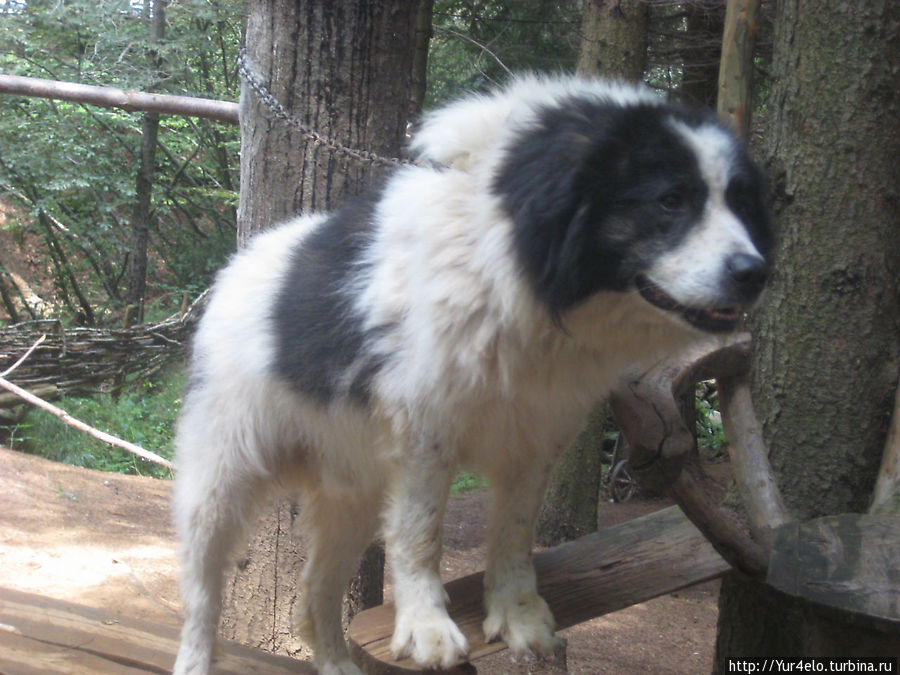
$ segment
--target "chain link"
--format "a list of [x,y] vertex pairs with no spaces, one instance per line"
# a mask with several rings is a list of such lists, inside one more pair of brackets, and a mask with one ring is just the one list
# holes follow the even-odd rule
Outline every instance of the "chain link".
[[257,98],[275,117],[289,124],[299,130],[303,136],[317,145],[328,148],[336,153],[364,164],[388,167],[393,167],[416,164],[409,160],[397,158],[389,158],[369,151],[351,148],[342,144],[315,131],[292,115],[287,109],[267,88],[255,75],[249,65],[245,50],[242,50],[238,58],[238,71]]

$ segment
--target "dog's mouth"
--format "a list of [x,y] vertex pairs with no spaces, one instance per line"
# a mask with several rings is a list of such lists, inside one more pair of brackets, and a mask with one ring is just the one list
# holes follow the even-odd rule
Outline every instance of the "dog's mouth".
[[687,323],[701,330],[708,332],[724,332],[733,331],[746,310],[739,306],[728,307],[694,308],[682,305],[646,277],[641,275],[637,280],[637,288],[643,298],[651,304],[660,309],[680,315]]

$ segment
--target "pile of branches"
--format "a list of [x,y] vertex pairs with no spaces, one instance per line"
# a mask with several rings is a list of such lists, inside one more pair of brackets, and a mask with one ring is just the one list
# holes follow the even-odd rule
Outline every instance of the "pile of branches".
[[109,391],[128,381],[140,380],[150,376],[172,359],[184,354],[205,299],[204,293],[186,310],[156,323],[138,325],[128,328],[74,327],[64,328],[57,320],[39,320],[20,323],[0,329],[0,373],[10,367],[42,337],[47,336],[25,362],[19,365],[9,379],[20,387],[52,396],[81,395]]

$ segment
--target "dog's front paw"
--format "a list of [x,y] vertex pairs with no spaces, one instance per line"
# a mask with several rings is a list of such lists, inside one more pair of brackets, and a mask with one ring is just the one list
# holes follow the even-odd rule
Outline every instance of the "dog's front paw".
[[445,609],[431,609],[398,613],[395,619],[395,628],[391,644],[392,655],[396,660],[410,655],[416,664],[424,668],[448,668],[464,658],[468,651],[468,642],[454,622],[450,619]]
[[518,658],[530,654],[541,658],[553,656],[555,650],[563,643],[563,639],[554,634],[554,619],[550,610],[545,601],[537,593],[531,592],[513,596],[500,593],[487,594],[485,600],[487,617],[483,625],[486,642],[500,637]]

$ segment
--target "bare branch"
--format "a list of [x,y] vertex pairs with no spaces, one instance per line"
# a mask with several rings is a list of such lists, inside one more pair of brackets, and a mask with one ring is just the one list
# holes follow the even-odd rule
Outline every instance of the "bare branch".
[[774,477],[763,440],[761,426],[754,412],[749,386],[744,377],[718,378],[722,418],[726,436],[730,439],[729,450],[733,472],[746,508],[754,538],[768,546],[771,545],[773,530],[788,522],[789,517]]
[[0,378],[5,378],[23,363],[33,352],[36,348],[46,340],[46,334],[44,334],[28,349],[22,357],[18,359],[15,363],[0,374]]
[[62,100],[119,108],[129,111],[137,110],[207,118],[235,124],[238,124],[238,104],[232,102],[190,97],[146,93],[110,87],[104,87],[52,80],[0,74],[0,93],[13,94]]
[[86,433],[93,437],[106,443],[125,450],[142,458],[174,471],[174,466],[170,461],[152,452],[99,430],[73,417],[63,410],[47,402],[24,389],[8,381],[5,377],[19,366],[45,340],[46,334],[32,345],[23,357],[0,375],[0,386],[31,404],[53,415],[70,426]]
[[492,57],[505,72],[508,76],[513,76],[512,72],[503,62],[499,57],[484,44],[466,35],[447,28],[435,26],[434,28],[435,32],[447,34],[472,44],[479,48],[482,52]]

